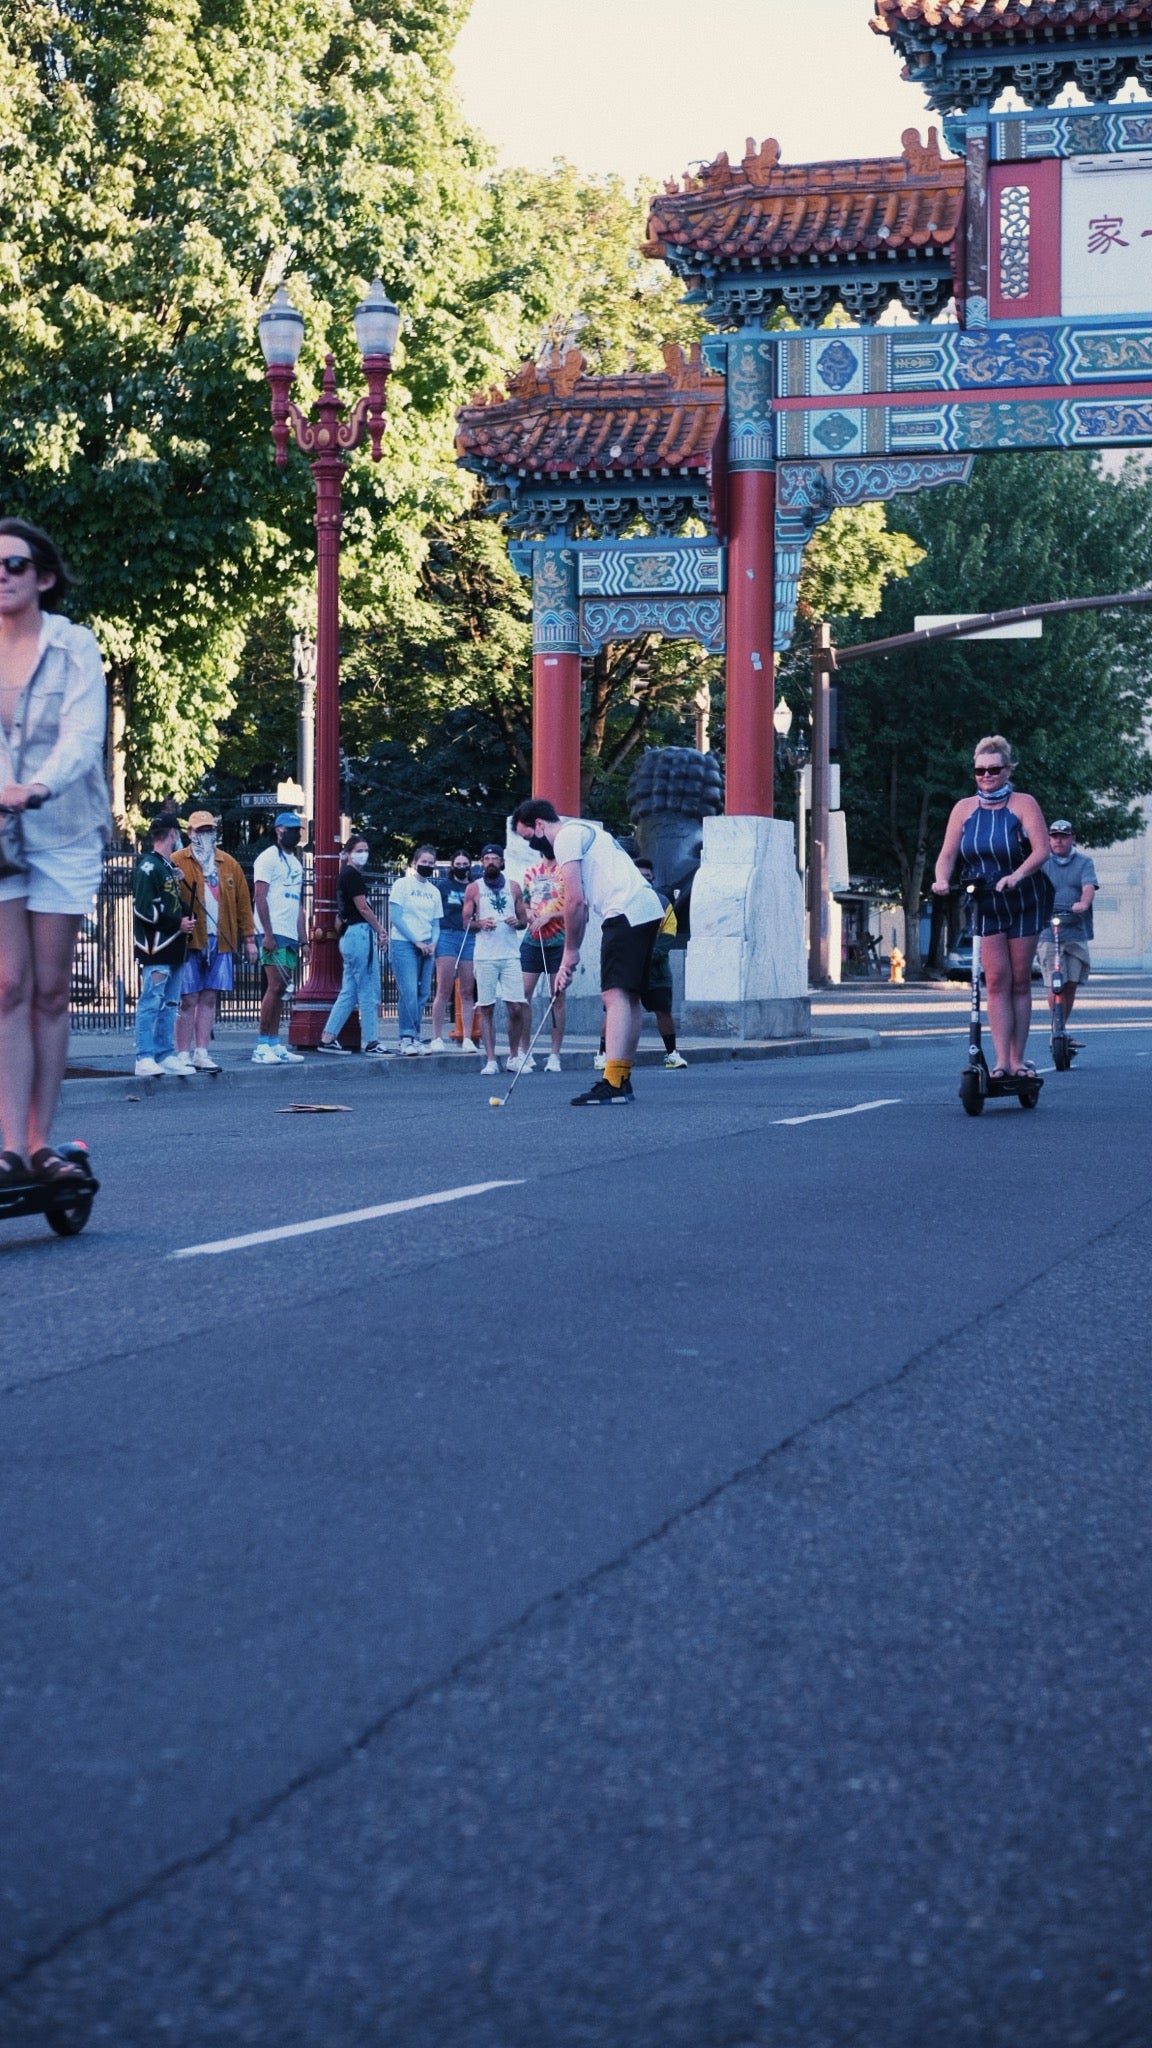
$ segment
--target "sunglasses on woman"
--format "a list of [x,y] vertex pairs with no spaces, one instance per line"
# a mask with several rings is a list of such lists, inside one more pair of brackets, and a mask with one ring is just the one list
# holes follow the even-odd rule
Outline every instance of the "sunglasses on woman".
[[13,555],[0,558],[0,565],[9,575],[17,577],[34,567],[32,557],[24,555]]
[[974,772],[977,779],[999,776],[1004,772],[1004,764],[999,764],[993,767],[977,767]]

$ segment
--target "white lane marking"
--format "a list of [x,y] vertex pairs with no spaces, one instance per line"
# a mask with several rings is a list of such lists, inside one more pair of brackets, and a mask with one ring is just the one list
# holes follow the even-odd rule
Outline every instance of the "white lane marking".
[[857,1104],[851,1107],[801,1116],[774,1120],[777,1126],[798,1126],[817,1121],[831,1120],[863,1113],[899,1103],[903,1098],[886,1098]]
[[502,1188],[525,1184],[523,1179],[487,1181],[419,1197],[405,1199],[207,1243],[174,1251],[168,1256],[178,1259],[220,1254],[369,1221],[474,1197]]

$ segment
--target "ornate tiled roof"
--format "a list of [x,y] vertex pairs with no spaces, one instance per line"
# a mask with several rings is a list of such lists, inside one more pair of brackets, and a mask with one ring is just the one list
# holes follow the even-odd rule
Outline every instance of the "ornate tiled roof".
[[1066,84],[1076,84],[1094,103],[1112,100],[1128,78],[1135,76],[1146,90],[1152,90],[1152,59],[1147,40],[1152,24],[1152,0],[874,0],[873,31],[889,36],[905,61],[904,76],[921,86],[932,105],[945,112],[992,102],[1007,85],[1016,88],[1030,106],[1048,106]]
[[871,26],[879,33],[891,34],[903,23],[919,23],[938,31],[990,39],[1031,32],[1046,36],[1054,30],[1078,34],[1103,29],[1124,29],[1133,24],[1146,25],[1152,18],[1152,9],[1146,0],[874,0],[876,15]]
[[547,365],[526,364],[503,391],[497,389],[460,410],[456,449],[463,463],[493,479],[511,475],[534,480],[611,480],[707,475],[720,429],[724,405],[724,379],[706,374],[697,347],[686,357],[676,345],[667,345],[664,372],[603,377],[585,376],[584,358],[576,350]]
[[[758,149],[750,138],[742,163],[733,166],[725,152],[696,175],[668,184],[651,206],[645,254],[663,258],[683,276],[706,279],[709,290],[723,274],[756,272],[765,280],[780,279],[775,293],[801,318],[809,308],[793,303],[787,286],[790,279],[804,291],[806,271],[833,278],[837,267],[853,265],[848,282],[866,278],[876,311],[876,271],[891,279],[880,295],[882,303],[899,290],[893,266],[916,272],[924,263],[933,266],[941,284],[935,300],[942,304],[951,290],[947,259],[955,242],[964,204],[964,165],[960,159],[942,158],[935,128],[923,144],[916,129],[907,130],[901,156],[782,166],[778,142],[769,139]],[[840,295],[832,283],[810,310],[818,316]],[[850,310],[866,318],[870,307],[861,303]],[[916,310],[936,310],[919,302]]]

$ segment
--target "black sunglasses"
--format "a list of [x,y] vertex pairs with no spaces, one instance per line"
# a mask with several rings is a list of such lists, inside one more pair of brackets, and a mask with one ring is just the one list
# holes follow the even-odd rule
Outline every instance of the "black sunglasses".
[[994,767],[978,768],[975,769],[975,775],[978,779],[990,776],[997,776],[1005,772],[1005,764],[1000,764]]
[[11,576],[18,576],[35,567],[31,556],[20,555],[0,557],[0,566]]

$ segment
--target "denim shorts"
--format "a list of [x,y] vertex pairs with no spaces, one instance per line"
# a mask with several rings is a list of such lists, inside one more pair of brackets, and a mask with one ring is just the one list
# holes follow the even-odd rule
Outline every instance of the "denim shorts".
[[213,944],[205,950],[189,950],[186,956],[182,992],[185,997],[207,991],[225,992],[233,988],[233,959],[230,953],[219,953]]
[[466,962],[471,962],[474,954],[475,940],[475,932],[470,932],[466,935],[461,931],[444,931],[441,927],[436,946],[436,958],[459,958]]

